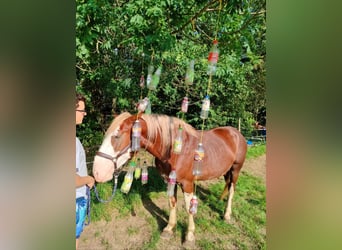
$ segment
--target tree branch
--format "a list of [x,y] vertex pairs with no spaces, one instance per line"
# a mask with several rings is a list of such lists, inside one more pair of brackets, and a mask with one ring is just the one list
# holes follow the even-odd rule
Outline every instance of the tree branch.
[[260,15],[266,13],[266,11],[258,11],[260,12],[255,12],[250,18],[246,20],[240,28],[234,31],[230,32],[222,32],[222,33],[230,35],[233,34],[237,33],[246,28],[249,23],[254,19],[258,17]]
[[198,12],[189,20],[182,26],[178,30],[171,32],[172,35],[175,34],[179,33],[181,31],[190,23],[194,20],[198,18],[203,12],[207,11],[207,8],[211,5],[219,1],[220,0],[213,0],[208,3]]

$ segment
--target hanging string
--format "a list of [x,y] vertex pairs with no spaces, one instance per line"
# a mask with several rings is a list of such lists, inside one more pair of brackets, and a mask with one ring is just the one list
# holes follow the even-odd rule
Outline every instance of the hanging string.
[[[148,66],[153,65],[153,63],[155,52],[152,46],[151,48],[152,52],[150,62],[151,63],[147,66],[150,67]],[[150,97],[150,88],[148,88],[147,98],[148,97]],[[152,79],[150,83],[151,85],[152,83]]]
[[[144,77],[144,59],[145,55],[144,52],[143,52],[142,53],[142,57],[141,72],[141,78],[145,78]],[[141,100],[142,98],[142,94],[144,86],[141,86],[140,97]],[[142,51],[144,51],[144,50],[142,47]],[[142,81],[141,79],[139,80]],[[141,82],[140,83],[141,85]],[[144,84],[145,86],[145,83]]]
[[215,40],[217,40],[218,28],[220,21],[220,15],[221,17],[220,13],[221,15],[222,4],[222,0],[219,0],[219,10],[218,17],[216,25],[216,27],[215,32],[216,30],[215,35]]
[[[215,36],[214,40],[217,40],[218,29],[220,21],[221,12],[222,6],[222,0],[219,0],[219,11],[217,20],[216,25],[215,32]],[[206,92],[207,95],[210,96],[210,92],[212,83],[212,71],[210,71],[209,75],[208,84]],[[202,128],[202,133],[200,142],[202,142],[202,138],[204,127],[205,121],[203,121]]]
[[[222,0],[219,0],[219,10],[218,17],[215,30],[215,38],[213,39],[217,40],[218,29],[220,21],[220,17],[222,6]],[[208,84],[206,92],[207,96],[210,96],[211,85],[212,81],[212,71],[210,71],[209,75]],[[202,143],[203,139],[204,130],[206,119],[203,119],[200,138],[200,143]],[[194,193],[195,195],[197,191],[197,185],[198,177],[199,176],[195,175]]]
[[[217,40],[218,30],[218,26],[219,28],[221,14],[222,4],[222,0],[219,0],[219,11],[217,20],[216,25],[215,32],[215,36],[214,40]],[[209,77],[207,91],[207,95],[210,95],[210,92],[212,80],[212,72],[210,72]]]

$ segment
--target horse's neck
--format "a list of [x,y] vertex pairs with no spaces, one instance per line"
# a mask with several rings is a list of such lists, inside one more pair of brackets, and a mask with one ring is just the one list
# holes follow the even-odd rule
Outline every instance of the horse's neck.
[[166,151],[165,155],[162,155],[161,150],[157,147],[156,146],[153,142],[149,141],[148,139],[143,136],[141,138],[142,147],[156,158],[157,158],[162,161],[168,160],[170,156],[169,154],[169,150]]

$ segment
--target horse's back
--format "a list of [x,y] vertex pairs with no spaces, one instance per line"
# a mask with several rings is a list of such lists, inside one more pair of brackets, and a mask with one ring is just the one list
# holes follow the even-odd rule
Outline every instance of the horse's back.
[[231,141],[235,143],[239,143],[240,141],[244,142],[246,141],[244,137],[239,130],[234,127],[230,126],[223,126],[225,127],[220,127],[214,128],[208,131],[210,133],[212,133],[219,137],[223,138],[228,141]]
[[245,159],[246,154],[247,150],[247,145],[246,140],[239,130],[234,127],[230,126],[226,126],[222,127],[219,127],[209,130],[211,134],[212,133],[215,134],[217,137],[221,139],[235,152],[236,156],[236,161],[243,162]]

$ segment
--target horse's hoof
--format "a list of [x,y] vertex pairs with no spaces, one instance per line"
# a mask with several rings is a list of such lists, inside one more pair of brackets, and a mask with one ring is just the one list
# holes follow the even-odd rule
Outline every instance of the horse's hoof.
[[173,233],[174,232],[170,231],[165,230],[161,233],[160,237],[164,239],[170,239],[172,237]]
[[195,240],[191,241],[187,240],[183,243],[182,247],[183,245],[183,248],[188,249],[194,249],[195,247]]
[[224,218],[225,222],[228,224],[233,224],[233,220],[230,218]]

